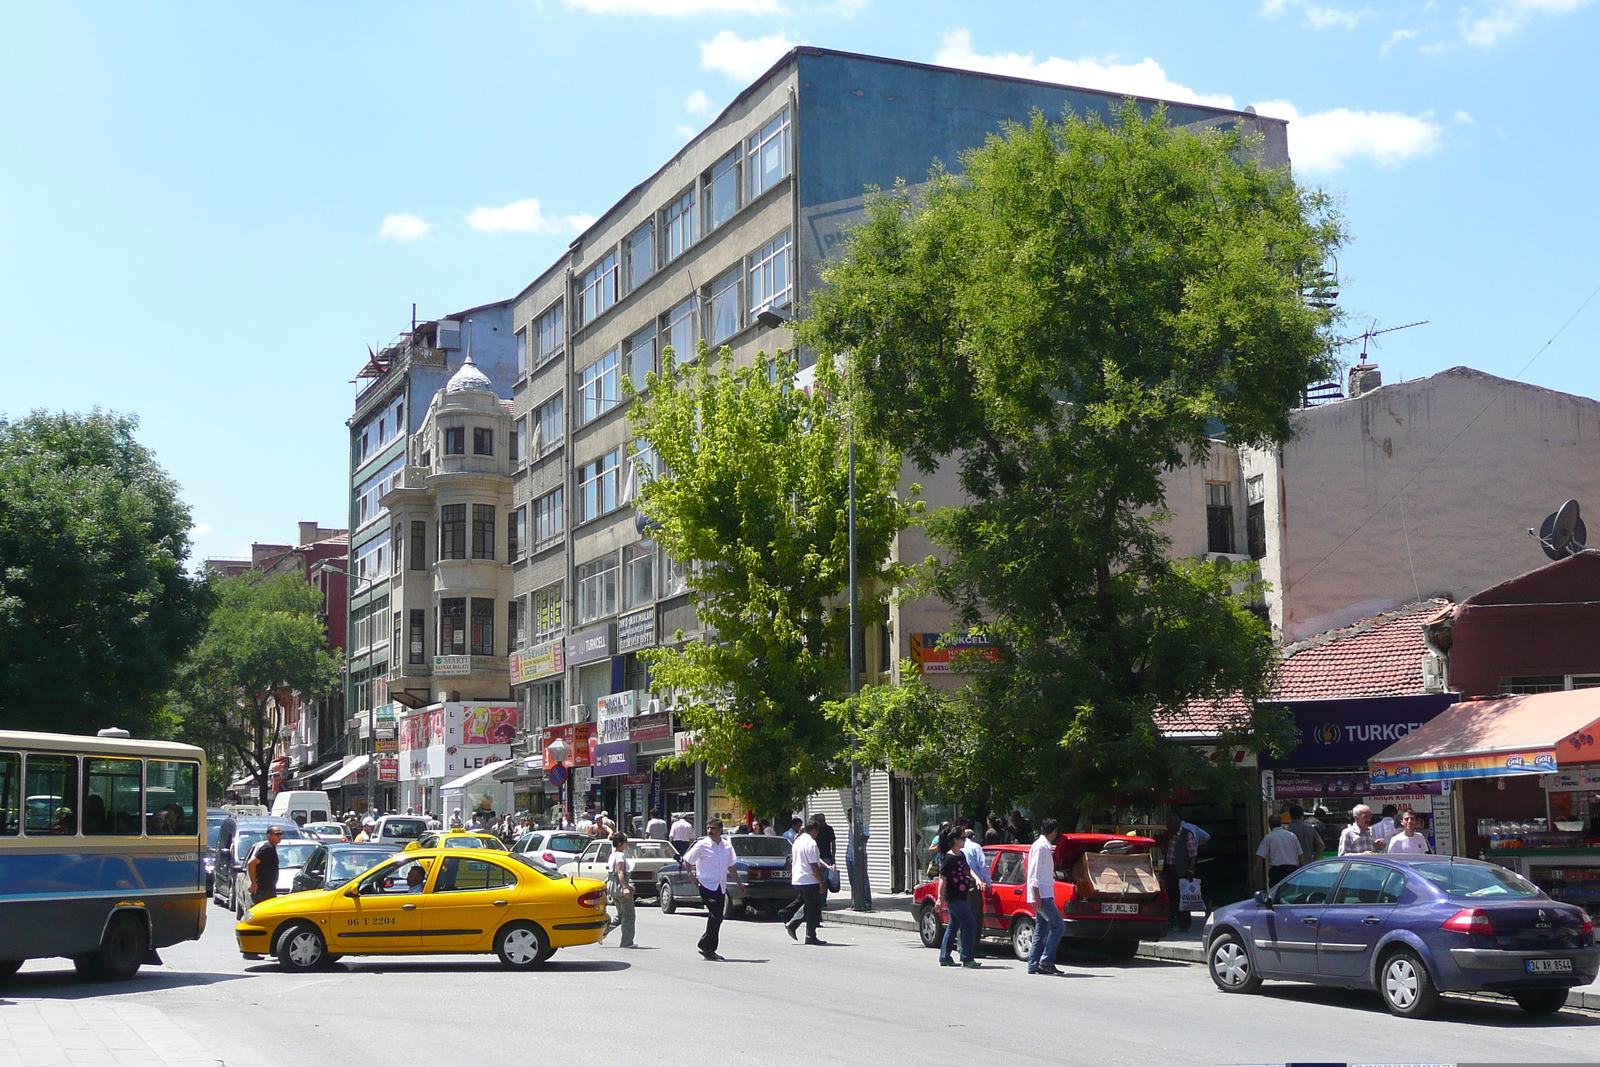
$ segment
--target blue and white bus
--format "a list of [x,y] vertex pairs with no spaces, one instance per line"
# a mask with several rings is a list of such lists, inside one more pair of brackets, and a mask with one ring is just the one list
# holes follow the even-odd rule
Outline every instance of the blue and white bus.
[[99,737],[0,731],[0,978],[10,977],[28,958],[71,957],[81,975],[110,980],[131,978],[143,963],[160,963],[155,949],[200,937],[205,927],[205,759],[202,749],[184,744],[127,739],[123,731],[106,731]]

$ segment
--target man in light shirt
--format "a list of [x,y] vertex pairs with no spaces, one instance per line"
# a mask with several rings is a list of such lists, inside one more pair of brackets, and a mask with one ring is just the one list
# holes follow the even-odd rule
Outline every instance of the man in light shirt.
[[980,943],[983,933],[983,893],[990,888],[990,868],[984,852],[977,839],[975,831],[969,827],[965,829],[961,850],[972,874],[974,883],[973,887],[968,894],[968,902],[976,924],[977,938]]
[[1041,824],[1041,834],[1029,848],[1026,866],[1026,900],[1033,907],[1035,916],[1033,942],[1028,964],[1028,974],[1056,975],[1060,973],[1054,965],[1055,955],[1064,931],[1064,921],[1056,901],[1054,844],[1059,836],[1057,820],[1047,817]]
[[1380,818],[1372,827],[1372,833],[1375,840],[1387,841],[1396,835],[1399,829],[1399,810],[1396,804],[1387,804],[1383,806]]
[[1376,838],[1371,827],[1372,815],[1370,807],[1364,804],[1357,804],[1351,811],[1352,823],[1343,830],[1340,837],[1338,852],[1340,856],[1356,854],[1369,854],[1381,851],[1384,846],[1383,840]]
[[1267,883],[1268,888],[1285,878],[1305,862],[1304,850],[1298,837],[1275,817],[1268,832],[1262,839],[1256,853],[1266,867]]
[[668,832],[668,823],[658,815],[652,815],[645,826],[645,837],[657,840],[666,839]]
[[673,844],[680,857],[694,841],[693,826],[688,817],[689,813],[685,812],[678,814],[669,831],[669,839]]
[[691,845],[682,857],[683,866],[691,882],[696,886],[707,909],[707,923],[705,932],[697,946],[704,959],[717,961],[724,959],[718,953],[720,929],[724,916],[727,884],[737,878],[735,854],[730,843],[723,839],[723,825],[720,819],[710,819],[707,824],[707,835]]
[[791,883],[799,889],[804,913],[796,914],[784,924],[791,939],[797,939],[797,927],[804,921],[807,933],[805,943],[809,945],[822,945],[826,943],[816,937],[823,907],[822,886],[826,878],[826,871],[821,858],[817,840],[822,825],[814,815],[795,838],[791,866]]
[[1388,840],[1385,851],[1392,854],[1425,854],[1431,851],[1426,836],[1420,833],[1417,814],[1407,809],[1401,816],[1400,830]]

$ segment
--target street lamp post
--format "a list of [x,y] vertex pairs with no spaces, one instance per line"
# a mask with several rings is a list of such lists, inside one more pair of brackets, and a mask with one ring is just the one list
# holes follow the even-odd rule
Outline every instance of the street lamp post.
[[[565,767],[565,762],[573,750],[564,739],[557,737],[549,743],[546,750],[552,762],[557,766]],[[567,780],[559,788],[558,797],[570,797],[571,777],[568,773]],[[558,802],[564,804],[570,804],[571,800]]]

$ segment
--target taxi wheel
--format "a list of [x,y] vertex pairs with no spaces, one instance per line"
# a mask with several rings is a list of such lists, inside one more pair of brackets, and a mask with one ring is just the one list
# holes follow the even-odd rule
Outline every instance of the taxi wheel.
[[502,928],[497,936],[495,945],[497,955],[504,966],[514,969],[530,969],[540,966],[553,952],[544,931],[532,922],[514,922]]
[[1387,958],[1380,968],[1378,986],[1386,1007],[1395,1015],[1413,1018],[1427,1016],[1435,1010],[1440,1000],[1438,991],[1425,965],[1415,953],[1408,949],[1400,949]]
[[1011,929],[1011,942],[1014,954],[1017,959],[1025,963],[1029,961],[1033,946],[1035,930],[1035,923],[1033,918],[1028,916],[1018,916],[1013,922]]
[[276,953],[278,961],[283,968],[294,971],[308,971],[319,967],[328,962],[327,944],[318,930],[308,923],[294,923],[279,936]]
[[663,880],[660,885],[658,901],[660,910],[663,914],[673,914],[677,908],[677,904],[673,890],[669,881]]
[[1253,993],[1260,988],[1263,980],[1255,973],[1245,946],[1236,935],[1230,932],[1223,932],[1213,939],[1207,953],[1210,976],[1218,989],[1226,993]]

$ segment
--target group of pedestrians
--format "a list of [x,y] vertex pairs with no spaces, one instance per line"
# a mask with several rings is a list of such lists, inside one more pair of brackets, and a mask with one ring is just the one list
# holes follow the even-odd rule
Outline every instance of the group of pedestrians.
[[[1382,853],[1397,854],[1425,854],[1431,852],[1427,836],[1422,833],[1418,816],[1410,810],[1402,812],[1393,804],[1383,806],[1381,819],[1374,825],[1371,806],[1357,803],[1350,811],[1351,821],[1339,834],[1336,853],[1341,856]],[[1258,847],[1257,855],[1266,869],[1267,885],[1275,885],[1300,867],[1320,857],[1327,846],[1317,827],[1306,820],[1303,808],[1298,803],[1288,802],[1280,811],[1280,818],[1274,822]]]
[[[983,909],[982,894],[990,887],[988,865],[974,829],[958,827],[942,828],[937,841],[937,905],[945,909],[949,917],[939,955],[939,966],[958,966],[952,952],[959,947],[960,967],[979,968],[975,957],[981,930]],[[1040,833],[1029,845],[1024,876],[1026,900],[1034,913],[1033,939],[1026,972],[1031,975],[1060,975],[1054,961],[1066,925],[1055,897],[1055,847],[1060,835],[1058,821],[1047,817],[1040,822]],[[996,831],[997,818],[991,818],[986,834]],[[1013,822],[1021,817],[1013,811]],[[1008,827],[1014,834],[1020,828]]]

